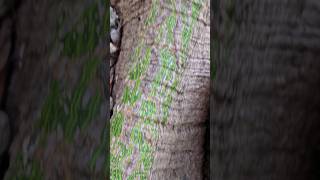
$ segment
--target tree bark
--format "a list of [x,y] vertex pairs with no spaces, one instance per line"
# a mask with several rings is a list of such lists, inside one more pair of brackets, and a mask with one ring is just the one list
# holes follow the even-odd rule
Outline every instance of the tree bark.
[[12,19],[12,45],[9,60],[13,64],[14,70],[9,85],[9,91],[6,103],[6,109],[10,117],[14,138],[10,148],[10,166],[4,179],[103,179],[105,171],[104,162],[106,158],[106,145],[101,134],[105,130],[108,106],[104,94],[103,80],[100,71],[107,53],[105,24],[107,19],[106,4],[99,0],[72,1],[42,0],[16,1],[21,4],[13,12]]
[[[124,0],[114,2],[115,7],[119,10],[123,23],[123,34],[120,54],[116,67],[116,81],[115,85],[116,103],[113,116],[111,120],[111,179],[128,179],[132,178],[149,179],[203,179],[204,147],[205,122],[208,116],[210,71],[209,54],[209,1],[152,1]],[[138,94],[137,97],[125,95],[128,88],[132,94]],[[183,36],[187,36],[190,29],[190,35],[189,40],[183,40]],[[144,63],[147,67],[142,71]],[[196,11],[199,6],[199,16]],[[140,73],[134,73],[140,68]],[[141,132],[141,140],[138,132]],[[143,151],[147,148],[151,151]],[[151,18],[154,12],[154,19]],[[135,132],[138,134],[135,139]]]
[[[320,2],[313,0],[300,1],[296,0],[261,0],[257,1],[247,0],[233,0],[228,4],[224,1],[219,1],[221,10],[216,19],[221,21],[216,22],[220,30],[215,41],[218,43],[219,48],[216,60],[217,66],[217,72],[213,82],[212,97],[210,134],[211,148],[211,180],[243,180],[247,179],[290,180],[319,179],[320,156],[319,113],[320,97],[319,93],[320,87],[319,59],[320,55],[320,20],[319,16]],[[231,34],[226,27],[234,27]]]

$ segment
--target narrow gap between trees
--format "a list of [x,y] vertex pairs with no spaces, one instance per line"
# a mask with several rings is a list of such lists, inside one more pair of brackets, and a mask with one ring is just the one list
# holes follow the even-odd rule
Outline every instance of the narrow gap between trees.
[[113,91],[115,82],[116,80],[116,65],[120,51],[121,39],[122,32],[121,21],[116,9],[114,7],[110,7],[110,55],[111,53],[110,60],[110,118],[113,114],[113,109],[116,102],[115,101],[116,97],[115,96],[115,92]]

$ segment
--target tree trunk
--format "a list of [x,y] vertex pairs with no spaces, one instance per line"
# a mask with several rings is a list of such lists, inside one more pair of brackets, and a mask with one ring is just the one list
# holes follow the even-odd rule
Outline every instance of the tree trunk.
[[13,64],[13,73],[9,85],[8,95],[6,103],[6,109],[10,117],[14,138],[10,148],[10,166],[4,179],[103,179],[105,170],[104,164],[106,151],[106,145],[101,137],[105,128],[107,105],[103,90],[103,81],[101,77],[102,60],[106,57],[106,25],[107,19],[106,4],[99,0],[75,0],[71,1],[49,0],[29,0],[25,1],[14,1],[20,4],[13,10],[12,19],[12,47],[10,56],[8,60]]
[[217,23],[220,30],[216,40],[219,46],[217,62],[217,72],[213,84],[212,97],[210,135],[211,145],[211,180],[245,180],[249,179],[270,180],[292,180],[319,179],[320,151],[319,117],[320,97],[319,93],[320,77],[319,69],[320,47],[320,2],[315,0],[261,0],[257,1],[247,0],[233,0],[228,4],[224,1],[219,1],[220,17],[221,21]]
[[121,0],[112,2],[119,11],[123,22],[123,34],[120,54],[116,67],[116,80],[114,92],[116,92],[115,107],[111,122],[111,179],[202,179],[203,173],[205,122],[208,116],[210,71],[209,54],[209,0],[199,1],[158,1]]

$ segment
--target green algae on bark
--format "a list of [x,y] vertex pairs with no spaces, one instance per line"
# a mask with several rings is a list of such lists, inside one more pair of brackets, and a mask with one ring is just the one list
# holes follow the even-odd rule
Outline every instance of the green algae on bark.
[[124,120],[124,117],[122,113],[120,112],[115,112],[114,116],[114,120],[111,127],[111,134],[116,137],[118,137],[121,133],[122,128]]
[[176,25],[177,21],[176,23],[177,19],[176,21],[177,18],[175,12],[174,12],[167,18],[166,22],[167,34],[167,38],[169,42],[168,44],[171,43],[173,43],[174,39],[174,29]]
[[[158,46],[163,40],[166,44],[166,47],[154,53],[151,46],[146,44],[142,39],[138,47],[134,49],[131,59],[134,65],[129,74],[129,78],[125,80],[124,90],[122,96],[123,101],[116,107],[116,112],[123,112],[125,119],[123,123],[121,133],[111,137],[111,179],[148,179],[154,159],[155,145],[159,135],[158,128],[163,125],[166,125],[169,117],[170,109],[173,99],[174,94],[178,91],[178,86],[181,80],[187,58],[188,49],[192,34],[192,30],[197,19],[201,8],[199,1],[191,3],[189,8],[185,7],[183,13],[178,14],[174,2],[170,1],[170,6],[173,6],[174,12],[168,14],[162,20],[163,22],[157,26],[160,32],[154,39]],[[150,67],[150,57],[158,59],[158,65],[153,77],[148,86],[149,90],[138,96],[134,96],[130,98],[130,92],[141,93],[140,87],[137,89],[137,84],[141,85],[141,81],[148,78],[144,76]],[[155,22],[158,22],[160,14],[156,13],[162,2],[158,1],[152,1],[152,7],[146,20],[146,28],[150,27],[154,27]],[[176,31],[178,20],[184,23],[180,35]],[[134,151],[130,151],[123,156],[123,148],[134,148]],[[111,125],[117,123],[116,116],[111,117]],[[171,47],[182,46],[181,50],[171,48]],[[118,146],[119,141],[122,142],[123,146]],[[176,41],[177,36],[182,38]],[[192,12],[188,17],[187,12]],[[181,41],[183,44],[176,44]],[[141,53],[145,54],[141,58]],[[134,102],[129,100],[134,98]],[[127,171],[129,167],[130,171]]]
[[89,6],[83,14],[82,17],[76,24],[70,32],[66,33],[65,38],[64,36],[63,54],[70,57],[77,57],[84,54],[93,52],[99,41],[99,37],[102,37],[106,31],[107,17],[99,18],[98,3],[94,3],[90,6]]
[[140,79],[140,78],[146,71],[150,63],[151,53],[151,49],[150,47],[146,47],[144,57],[139,61],[137,63],[132,69],[129,75],[130,79],[132,80],[136,80]]
[[153,0],[152,2],[152,6],[150,14],[147,18],[145,22],[145,23],[147,26],[151,25],[155,23],[156,17],[158,13],[159,7],[159,2],[160,4],[159,0]]
[[100,64],[100,60],[94,58],[86,61],[86,62],[83,66],[82,74],[78,83],[72,92],[72,96],[69,97],[61,93],[61,89],[62,90],[57,81],[52,81],[51,91],[48,96],[45,102],[42,110],[40,119],[38,125],[44,132],[45,136],[52,131],[56,129],[58,125],[61,125],[64,131],[64,134],[67,139],[71,140],[77,127],[79,127],[82,129],[93,119],[94,119],[97,114],[102,100],[102,96],[97,92],[92,98],[91,96],[88,103],[84,106],[82,104],[85,92],[88,85],[90,81],[97,72],[97,68]]
[[[46,71],[46,73],[38,73],[44,75],[46,83],[48,81],[48,87],[42,87],[39,96],[34,100],[39,101],[37,109],[32,108],[30,114],[37,114],[28,117],[28,124],[35,122],[30,129],[19,132],[19,136],[15,137],[15,142],[25,141],[32,133],[31,142],[35,139],[40,140],[37,144],[32,144],[34,149],[34,154],[27,157],[27,162],[23,162],[22,172],[19,176],[10,175],[15,172],[14,161],[20,159],[14,148],[12,157],[18,157],[11,160],[9,169],[7,179],[33,179],[37,180],[43,177],[48,178],[48,172],[52,171],[53,166],[47,166],[44,161],[49,155],[41,153],[53,147],[47,142],[49,136],[55,141],[60,138],[61,128],[63,136],[61,144],[67,144],[65,149],[61,152],[54,152],[53,156],[61,157],[65,151],[70,150],[75,147],[76,143],[73,138],[76,130],[80,130],[81,136],[77,140],[84,140],[88,137],[92,138],[91,131],[91,125],[100,124],[100,111],[103,99],[99,83],[100,79],[96,76],[101,62],[104,55],[97,50],[102,37],[106,32],[105,28],[108,21],[108,15],[99,5],[98,1],[74,1],[75,8],[70,7],[70,3],[66,2],[46,1],[37,5],[41,8],[48,8],[32,14],[40,14],[46,10],[50,10],[50,16],[52,10],[59,12],[66,12],[65,14],[53,13],[58,15],[49,17],[45,13],[44,18],[31,18],[18,17],[24,13],[17,12],[18,25],[20,20],[25,19],[32,21],[36,20],[48,20],[48,25],[43,25],[42,21],[38,23],[44,26],[45,31],[39,30],[39,35],[44,35],[43,33],[53,32],[49,38],[45,36],[43,38],[46,42],[48,47],[33,54],[34,60],[39,60],[39,64],[45,64],[44,66],[40,65],[35,67],[37,71]],[[80,149],[86,151],[92,148],[86,144]],[[29,8],[30,3],[24,3],[21,9]],[[71,162],[68,166],[76,167],[78,162]],[[42,94],[46,94],[44,102],[40,103]],[[70,17],[65,15],[69,12],[75,13]],[[32,39],[30,44],[36,44],[37,40]],[[26,47],[26,54],[30,53],[30,48]],[[93,130],[100,131],[103,126],[101,126]],[[79,153],[75,153],[72,157],[79,157]],[[12,147],[20,149],[21,144]],[[49,8],[45,7],[49,3],[53,5]],[[100,143],[95,140],[89,144]],[[42,84],[44,78],[40,78],[40,84]],[[31,102],[33,107],[38,102]],[[50,31],[45,28],[52,27]],[[40,162],[43,166],[37,166]],[[104,13],[103,18],[100,12]],[[19,137],[21,134],[26,137]],[[66,4],[66,8],[61,6]],[[36,33],[29,32],[31,35]],[[34,112],[40,112],[39,115]],[[18,164],[22,164],[20,160]],[[34,162],[38,159],[39,162]]]
[[139,90],[140,81],[137,81],[135,84],[133,89],[131,89],[127,86],[125,87],[124,92],[122,99],[123,103],[127,104],[132,105],[141,97],[141,92]]
[[10,176],[5,180],[43,180],[44,178],[43,170],[42,170],[40,165],[38,161],[34,159],[29,162],[29,164],[25,164],[23,160],[24,158],[22,154],[23,153],[18,153],[13,165],[13,167],[15,171],[13,173],[11,172]]

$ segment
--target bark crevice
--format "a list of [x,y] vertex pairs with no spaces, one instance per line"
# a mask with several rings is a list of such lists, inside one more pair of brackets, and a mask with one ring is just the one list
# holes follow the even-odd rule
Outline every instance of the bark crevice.
[[118,12],[115,8],[110,6],[110,30],[111,28],[110,35],[110,52],[111,56],[110,63],[110,84],[109,82],[110,88],[110,118],[111,116],[112,118],[114,105],[116,104],[116,96],[114,90],[114,88],[117,78],[116,68],[119,56],[121,49],[120,50],[122,39],[122,28],[123,24],[119,13],[116,12]]

